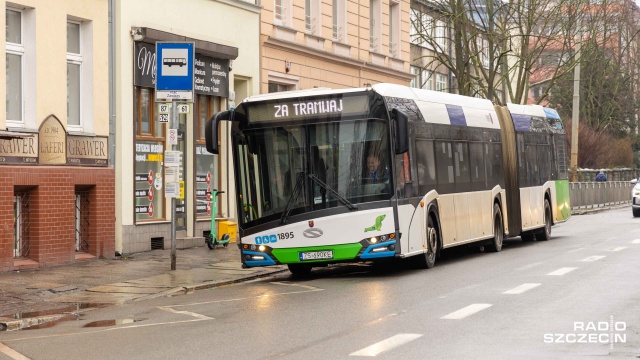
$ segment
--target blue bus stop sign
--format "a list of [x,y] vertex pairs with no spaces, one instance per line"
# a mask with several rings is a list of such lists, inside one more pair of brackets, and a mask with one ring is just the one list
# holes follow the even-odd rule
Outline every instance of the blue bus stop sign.
[[192,100],[194,87],[194,63],[195,55],[193,42],[156,42],[156,100]]

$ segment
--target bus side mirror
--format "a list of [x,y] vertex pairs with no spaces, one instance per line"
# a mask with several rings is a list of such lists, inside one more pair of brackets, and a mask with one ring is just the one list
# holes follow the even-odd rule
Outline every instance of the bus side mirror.
[[403,154],[409,150],[408,129],[408,116],[401,111],[397,109],[393,109],[391,113],[396,122],[395,147],[395,154]]
[[219,154],[218,143],[218,125],[221,120],[231,120],[233,112],[228,110],[214,114],[206,123],[205,126],[205,130],[206,150],[210,153],[215,154]]

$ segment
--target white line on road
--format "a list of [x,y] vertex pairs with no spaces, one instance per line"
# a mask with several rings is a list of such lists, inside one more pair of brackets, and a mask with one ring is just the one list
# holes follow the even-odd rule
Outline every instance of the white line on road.
[[29,358],[21,354],[5,345],[1,343],[0,344],[0,353],[2,353],[15,360],[30,360]]
[[616,252],[619,251],[626,249],[626,247],[617,247],[615,248],[609,249],[608,251]]
[[604,258],[607,256],[593,256],[586,258],[580,261],[585,262],[591,262],[599,260]]
[[631,243],[636,244],[640,244],[640,239],[636,239],[632,241],[631,242]]
[[454,312],[444,316],[440,319],[453,319],[455,320],[462,319],[469,316],[488,308],[492,306],[492,304],[473,304]]
[[561,268],[555,271],[548,274],[547,275],[557,276],[561,276],[566,274],[577,269],[579,269],[575,267],[564,267],[566,268]]
[[422,334],[398,334],[389,338],[357,351],[350,354],[350,356],[363,356],[374,357],[382,353],[412,341],[422,336]]
[[542,284],[536,283],[526,283],[507,291],[503,292],[503,294],[521,294],[525,292],[541,285]]
[[186,315],[195,317],[202,320],[213,320],[213,318],[200,314],[192,312],[186,311],[181,311],[173,309],[169,306],[158,306],[159,309],[165,311],[171,312],[173,313]]

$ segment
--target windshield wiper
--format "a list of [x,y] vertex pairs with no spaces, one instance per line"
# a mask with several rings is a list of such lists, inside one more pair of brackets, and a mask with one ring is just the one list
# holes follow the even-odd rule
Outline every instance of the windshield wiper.
[[287,202],[285,209],[280,220],[280,225],[286,224],[286,220],[294,204],[298,197],[304,183],[305,173],[304,171],[298,173],[296,183],[294,188],[293,193]]
[[319,178],[314,174],[309,174],[308,177],[334,196],[347,206],[350,210],[359,210],[359,208],[350,202],[345,198],[331,188]]

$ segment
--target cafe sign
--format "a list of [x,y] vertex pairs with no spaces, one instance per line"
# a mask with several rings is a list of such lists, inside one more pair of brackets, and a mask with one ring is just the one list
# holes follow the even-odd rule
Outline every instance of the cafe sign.
[[39,164],[52,165],[66,164],[66,132],[60,120],[53,115],[49,115],[42,123],[39,130]]

